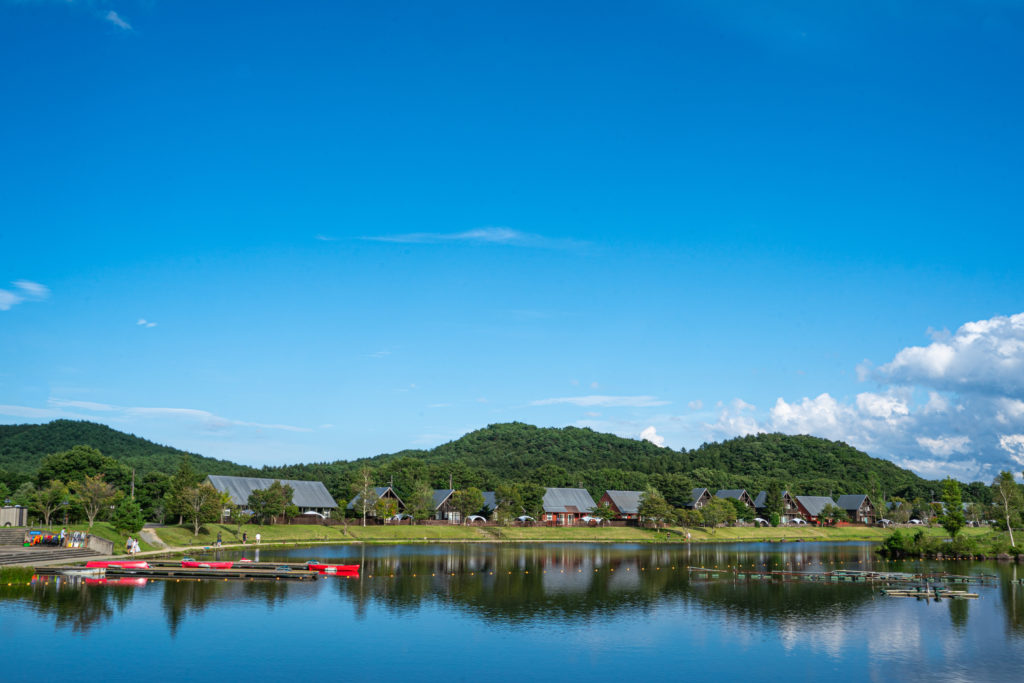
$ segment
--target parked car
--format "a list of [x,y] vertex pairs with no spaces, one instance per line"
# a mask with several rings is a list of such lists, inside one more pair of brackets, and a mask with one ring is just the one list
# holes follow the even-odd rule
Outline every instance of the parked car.
[[915,525],[922,525],[925,523],[918,519],[912,519],[908,521],[910,522],[908,523]]

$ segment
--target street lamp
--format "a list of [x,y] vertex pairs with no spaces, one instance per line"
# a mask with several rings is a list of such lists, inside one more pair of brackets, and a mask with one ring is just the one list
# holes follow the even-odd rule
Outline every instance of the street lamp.
[[64,512],[64,525],[67,526],[68,522],[68,508],[69,502],[66,498],[61,504]]

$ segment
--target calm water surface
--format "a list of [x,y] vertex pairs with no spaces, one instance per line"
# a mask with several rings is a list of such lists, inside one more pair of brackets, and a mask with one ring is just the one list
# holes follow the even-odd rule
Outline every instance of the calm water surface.
[[[310,678],[395,681],[564,680],[706,677],[847,681],[929,680],[1016,681],[1024,679],[1024,587],[1010,582],[1019,569],[994,563],[888,563],[874,558],[872,544],[748,544],[681,547],[649,545],[518,545],[344,546],[248,552],[250,558],[265,561],[344,560],[364,565],[359,579],[329,577],[313,582],[148,582],[139,586],[87,585],[80,581],[37,580],[30,586],[0,587],[0,677],[3,681],[140,679],[206,681]],[[998,574],[1003,579],[998,586],[979,587],[980,600],[930,602],[882,597],[866,585],[768,584],[691,580],[684,567],[738,565],[816,571],[840,567]],[[224,551],[218,557],[238,560],[243,553]]]

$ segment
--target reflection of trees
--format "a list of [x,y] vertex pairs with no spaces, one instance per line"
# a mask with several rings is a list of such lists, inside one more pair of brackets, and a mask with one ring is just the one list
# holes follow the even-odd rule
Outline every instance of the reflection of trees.
[[333,590],[354,604],[357,614],[363,614],[369,603],[378,603],[395,612],[417,610],[421,605],[441,603],[463,609],[491,621],[522,622],[536,619],[574,621],[600,618],[622,610],[645,610],[670,596],[691,600],[752,618],[769,619],[835,614],[835,610],[852,609],[874,598],[870,589],[862,585],[779,584],[719,580],[690,583],[687,565],[723,567],[755,564],[772,568],[812,564],[818,569],[842,562],[843,550],[830,549],[824,554],[810,550],[784,554],[774,549],[730,550],[719,547],[686,548],[655,546],[648,548],[605,546],[566,545],[562,546],[481,546],[449,549],[445,554],[389,552],[365,559],[359,580],[338,580]]
[[1024,573],[1019,570],[1018,566],[1014,564],[1009,566],[1001,565],[998,572],[1000,579],[1000,592],[1007,620],[1008,631],[1012,634],[1018,636],[1024,636],[1024,585],[1015,583]]
[[54,614],[57,627],[70,627],[75,633],[85,633],[93,626],[123,611],[132,601],[134,593],[131,587],[86,585],[81,579],[62,578],[48,581],[36,581],[29,586],[6,587],[0,594],[0,599],[10,598],[30,602],[38,614]]
[[223,591],[224,586],[223,582],[205,581],[186,581],[184,582],[167,582],[163,583],[162,606],[167,619],[170,634],[173,638],[188,612],[200,612],[206,608],[218,594]]

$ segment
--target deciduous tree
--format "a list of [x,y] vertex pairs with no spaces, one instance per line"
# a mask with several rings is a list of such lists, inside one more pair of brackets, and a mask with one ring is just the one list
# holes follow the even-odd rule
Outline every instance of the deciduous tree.
[[484,497],[482,492],[477,487],[468,487],[468,488],[456,491],[453,495],[453,505],[459,512],[462,520],[464,523],[467,517],[478,512],[483,508],[484,502]]
[[378,497],[374,484],[373,471],[367,467],[362,467],[359,473],[359,476],[354,486],[354,493],[356,497],[356,505],[357,511],[361,514],[362,524],[365,528],[367,515],[372,513],[376,504]]
[[103,508],[111,503],[117,495],[117,491],[112,485],[105,481],[102,473],[94,476],[86,475],[81,481],[73,482],[71,486],[80,502],[88,520],[88,525],[91,530],[96,517]]
[[69,490],[60,480],[51,480],[46,487],[36,492],[34,501],[35,503],[34,507],[43,517],[46,526],[50,526],[52,515],[69,496]]
[[198,536],[202,523],[216,521],[220,513],[220,492],[209,483],[205,482],[183,489],[181,496],[181,501],[184,506],[186,516],[193,525],[194,535]]
[[1000,515],[1005,521],[1006,527],[1009,533],[1011,546],[1015,546],[1013,534],[1013,523],[1019,517],[1022,506],[1022,496],[1020,487],[1015,481],[1013,475],[1010,471],[1001,471],[993,483],[995,505],[999,508]]

